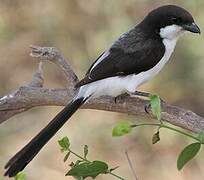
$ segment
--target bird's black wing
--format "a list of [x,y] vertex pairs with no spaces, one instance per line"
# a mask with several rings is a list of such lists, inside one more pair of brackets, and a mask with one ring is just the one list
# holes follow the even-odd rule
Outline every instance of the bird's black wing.
[[116,46],[113,45],[108,51],[108,52],[103,53],[98,59],[91,67],[84,78],[75,86],[79,87],[92,82],[111,77],[118,76],[124,76],[132,74],[138,74],[142,72],[146,71],[152,68],[160,61],[164,54],[165,50],[165,48],[163,44],[160,40],[156,39],[149,39],[145,41],[135,41],[131,44],[127,44],[127,47],[123,47],[124,43],[122,45],[120,44]]
[[105,52],[103,52],[94,62],[89,68],[86,74],[87,75],[88,75],[90,71],[96,63],[103,55]]

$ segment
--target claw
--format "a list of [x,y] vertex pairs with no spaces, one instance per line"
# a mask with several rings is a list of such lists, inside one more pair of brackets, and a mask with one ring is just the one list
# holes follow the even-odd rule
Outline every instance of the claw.
[[160,100],[161,104],[162,104],[166,103],[161,97]]
[[144,109],[147,114],[150,114],[149,110],[151,106],[149,103],[145,105]]
[[[151,104],[149,103],[145,105],[144,109],[147,114],[150,114]],[[161,98],[160,97],[161,106],[164,102],[165,104],[165,101]]]
[[114,100],[115,104],[116,104],[121,101],[124,102],[125,98],[131,95],[128,94],[126,93],[123,94],[119,95],[114,98]]

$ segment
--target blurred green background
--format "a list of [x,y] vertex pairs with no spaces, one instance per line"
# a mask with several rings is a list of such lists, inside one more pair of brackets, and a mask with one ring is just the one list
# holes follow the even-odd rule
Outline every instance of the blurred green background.
[[[0,0],[0,84],[0,97],[22,85],[29,83],[38,63],[29,56],[29,44],[44,46],[56,46],[68,59],[80,79],[93,61],[103,51],[122,33],[128,30],[137,23],[153,8],[166,4],[177,4],[189,10],[202,30],[204,29],[204,0],[179,0],[175,1],[149,0],[55,0],[34,0]],[[62,129],[47,145],[25,170],[29,180],[58,180],[73,179],[64,176],[68,168],[68,164],[63,164],[63,157],[58,147],[57,140],[66,135],[70,138],[73,150],[80,152],[84,144],[90,145],[90,159],[98,159],[106,161],[112,166],[121,166],[116,172],[127,179],[133,179],[124,151],[128,150],[131,159],[140,180],[200,180],[204,179],[204,162],[203,158],[204,152],[200,152],[199,156],[185,167],[184,171],[178,172],[176,168],[176,159],[181,150],[190,142],[188,138],[162,130],[160,144],[151,145],[151,136],[157,130],[152,128],[141,128],[126,137],[116,138],[111,138],[111,130],[118,120],[144,121],[142,119],[122,114],[90,110],[79,110]],[[204,117],[204,70],[203,35],[199,36],[186,34],[178,43],[170,62],[159,75],[140,89],[159,94],[162,98],[171,103],[194,111]],[[3,166],[11,156],[25,144],[43,127],[49,122],[62,107],[38,107],[30,110],[25,113],[15,116],[6,122],[0,125],[0,178],[3,173]],[[65,87],[66,82],[62,72],[51,63],[45,63],[45,87]],[[113,176],[105,175],[97,178],[103,180],[113,180]]]

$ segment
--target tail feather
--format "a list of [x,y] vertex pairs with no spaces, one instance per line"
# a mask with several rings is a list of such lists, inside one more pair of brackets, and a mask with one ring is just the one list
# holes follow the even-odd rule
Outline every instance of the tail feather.
[[11,177],[15,176],[18,172],[22,171],[25,167],[38,153],[43,147],[55,134],[65,123],[73,114],[87,99],[82,97],[74,100],[69,104],[59,113],[57,115],[47,126],[43,129],[22,149],[12,158],[9,160],[5,167],[7,170],[4,175],[7,176]]

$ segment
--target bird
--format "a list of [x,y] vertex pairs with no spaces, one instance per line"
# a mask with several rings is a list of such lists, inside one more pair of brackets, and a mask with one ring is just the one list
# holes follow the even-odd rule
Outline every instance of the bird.
[[19,172],[23,170],[27,165],[39,152],[44,146],[80,107],[91,99],[106,95],[117,97],[124,93],[132,94],[136,93],[139,86],[150,80],[161,71],[161,70],[168,61],[175,48],[178,39],[186,32],[197,33],[201,33],[200,29],[189,12],[183,8],[176,5],[164,5],[154,9],[147,14],[144,19],[122,35],[107,48],[107,50],[102,53],[90,67],[82,80],[77,83],[75,87],[77,92],[73,99],[69,102],[67,106],[54,117],[49,124],[38,133],[33,139],[11,158],[5,166],[5,176],[13,177]]

